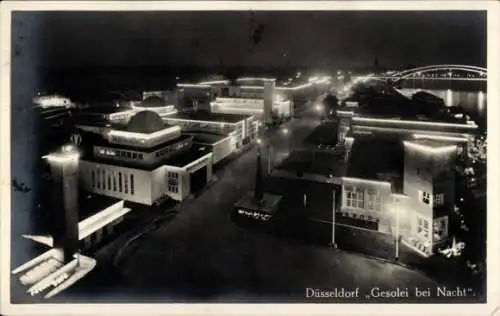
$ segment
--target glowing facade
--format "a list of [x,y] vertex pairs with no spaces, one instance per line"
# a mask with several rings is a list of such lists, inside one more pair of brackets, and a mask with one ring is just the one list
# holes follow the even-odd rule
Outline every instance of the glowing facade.
[[170,115],[164,119],[168,124],[180,126],[184,133],[189,133],[198,132],[212,134],[216,134],[230,137],[232,145],[232,150],[237,150],[257,139],[259,126],[257,121],[253,115],[243,114],[213,113],[203,112],[184,113],[179,113]]
[[410,222],[409,232],[405,239],[407,244],[426,255],[432,254],[434,250],[448,240],[448,229],[449,215],[452,214],[455,201],[455,167],[457,152],[457,146],[432,140],[405,141],[404,194],[409,197],[408,207],[413,211]]
[[211,148],[200,146],[193,144],[193,136],[182,134],[180,126],[165,124],[158,113],[151,111],[142,111],[135,114],[126,124],[118,129],[111,128],[99,138],[94,138],[88,153],[81,161],[80,177],[86,190],[98,194],[146,205],[152,205],[170,199],[183,200],[193,191],[200,189],[212,178],[212,157]]

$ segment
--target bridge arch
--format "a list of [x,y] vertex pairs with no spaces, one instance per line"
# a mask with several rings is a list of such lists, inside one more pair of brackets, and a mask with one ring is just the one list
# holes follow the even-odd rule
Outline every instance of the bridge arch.
[[395,79],[404,79],[409,77],[414,74],[430,72],[444,70],[457,70],[475,73],[483,76],[487,76],[487,69],[483,67],[467,65],[447,64],[441,65],[432,65],[414,68],[406,70],[393,74],[391,77]]

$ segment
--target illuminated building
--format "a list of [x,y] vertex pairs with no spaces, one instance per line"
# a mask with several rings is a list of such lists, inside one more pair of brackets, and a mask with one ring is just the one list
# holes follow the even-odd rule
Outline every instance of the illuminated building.
[[72,101],[68,98],[62,96],[56,95],[44,95],[42,96],[40,95],[33,98],[33,102],[34,104],[43,108],[62,107],[69,108],[74,107],[74,105]]
[[139,102],[131,101],[119,102],[115,104],[117,106],[98,106],[85,108],[75,111],[75,114],[78,118],[77,124],[80,122],[91,122],[90,127],[93,122],[102,123],[120,123],[127,122],[132,116],[141,111],[148,110],[156,113],[163,117],[177,112],[174,105],[167,104],[162,98],[155,95],[152,95]]
[[90,138],[91,145],[86,154],[81,160],[80,177],[84,187],[87,191],[124,200],[146,205],[151,205],[162,202],[167,199],[182,200],[188,197],[191,192],[199,190],[212,178],[212,154],[209,147],[192,144],[193,136],[181,134],[181,126],[165,124],[158,113],[151,111],[141,111],[133,115],[126,124],[105,124],[105,130],[98,129],[97,137]]
[[[432,255],[449,240],[449,217],[453,212],[455,185],[454,175],[457,156],[461,154],[470,136],[459,132],[475,130],[465,125],[431,122],[402,122],[403,127],[398,125],[399,120],[387,120],[386,126],[390,126],[397,131],[391,134],[378,132],[364,133],[354,130],[339,130],[346,133],[339,144],[336,140],[335,132],[331,132],[331,137],[326,137],[329,124],[323,124],[318,127],[317,139],[319,143],[306,139],[306,146],[303,151],[293,153],[272,171],[272,177],[301,181],[308,181],[328,184],[333,190],[333,202],[325,202],[334,206],[335,216],[324,207],[308,210],[311,216],[322,221],[335,221],[336,225],[371,230],[401,238],[403,243],[424,257]],[[450,132],[439,134],[440,128]]]
[[182,128],[183,133],[198,132],[216,133],[225,136],[230,136],[233,150],[239,149],[255,140],[258,134],[258,123],[252,115],[242,114],[210,113],[210,112],[199,111],[197,112],[181,112],[166,116],[163,120],[169,124],[179,126]]
[[178,86],[179,99],[185,100],[189,107],[195,103],[204,104],[211,112],[218,113],[249,114],[268,123],[272,123],[272,116],[283,117],[290,117],[293,113],[293,101],[294,97],[305,96],[315,96],[327,92],[332,79],[329,77],[312,77],[308,82],[294,86],[276,86],[275,78],[239,77],[234,82],[227,80],[215,80],[196,83],[179,83]]

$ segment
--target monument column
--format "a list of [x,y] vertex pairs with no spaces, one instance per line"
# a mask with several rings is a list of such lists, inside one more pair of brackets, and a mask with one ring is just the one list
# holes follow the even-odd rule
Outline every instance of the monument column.
[[263,115],[264,123],[269,126],[272,122],[272,115],[273,107],[275,102],[276,96],[275,79],[264,79],[264,106]]

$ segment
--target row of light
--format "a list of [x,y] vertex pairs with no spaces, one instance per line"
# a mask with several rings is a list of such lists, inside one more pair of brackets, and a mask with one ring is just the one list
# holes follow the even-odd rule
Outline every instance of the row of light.
[[361,122],[373,122],[397,124],[405,124],[423,126],[429,126],[452,127],[458,127],[470,129],[474,129],[478,127],[475,123],[469,124],[446,123],[440,122],[432,122],[412,121],[406,120],[384,119],[372,118],[358,117],[354,117],[353,120]]
[[109,133],[110,136],[115,136],[122,137],[128,139],[133,139],[148,140],[153,139],[171,134],[179,131],[182,129],[178,126],[171,126],[173,127],[166,128],[160,131],[159,131],[149,134],[138,133],[118,130],[111,130]]

